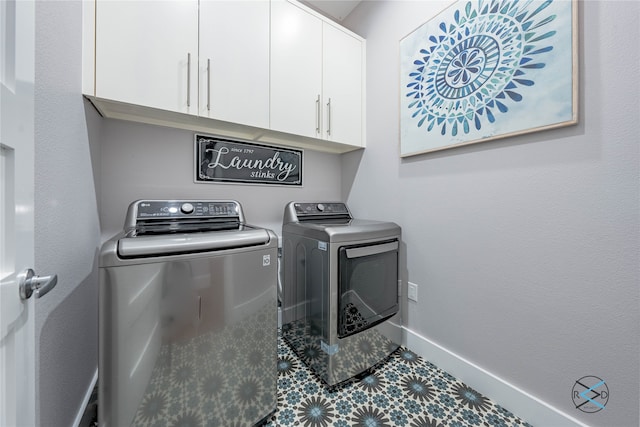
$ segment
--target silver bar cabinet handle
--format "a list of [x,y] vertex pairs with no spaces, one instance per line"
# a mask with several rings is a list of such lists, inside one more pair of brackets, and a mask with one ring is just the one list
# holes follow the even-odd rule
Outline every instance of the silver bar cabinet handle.
[[327,108],[327,135],[330,136],[331,134],[331,98],[328,99]]
[[316,101],[316,133],[319,134],[320,132],[320,95],[318,94]]
[[207,110],[210,111],[210,104],[211,106],[210,100],[210,96],[211,76],[210,59],[207,59]]
[[187,60],[187,107],[190,107],[190,76],[191,70],[190,72],[191,66],[191,55],[192,54],[188,53]]

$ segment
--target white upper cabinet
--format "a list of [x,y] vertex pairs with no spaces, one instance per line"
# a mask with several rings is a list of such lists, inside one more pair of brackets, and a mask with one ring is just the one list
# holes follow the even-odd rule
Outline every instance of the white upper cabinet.
[[198,30],[198,0],[162,1],[155,2],[130,0],[114,1],[103,0],[96,3],[95,40],[95,96],[122,102],[182,113],[197,114]]
[[299,4],[282,0],[272,0],[271,76],[271,129],[358,146],[363,146],[363,72],[364,40],[318,17]]
[[363,145],[364,106],[363,101],[363,91],[365,82],[363,72],[363,41],[352,36],[325,22],[323,29],[323,97],[324,101],[323,110],[324,114],[323,126],[324,138],[332,141],[341,142],[357,145]]
[[272,23],[271,40],[271,129],[316,138],[321,138],[322,52],[322,20],[291,3],[280,0],[273,0],[271,19]]
[[269,128],[269,18],[270,8],[268,0],[240,1],[200,0],[199,105],[199,116],[264,128]]
[[83,92],[104,117],[155,124],[226,136],[337,153],[347,152],[364,147],[364,88],[365,40],[294,0],[83,0]]

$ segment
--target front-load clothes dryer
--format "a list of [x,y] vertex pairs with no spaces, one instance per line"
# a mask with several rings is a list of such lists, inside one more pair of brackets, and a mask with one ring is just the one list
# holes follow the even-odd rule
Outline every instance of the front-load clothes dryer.
[[102,245],[100,257],[99,343],[99,426],[118,427],[134,425],[253,425],[261,422],[275,412],[277,376],[277,237],[272,231],[247,224],[239,202],[226,200],[140,200],[129,205],[124,231]]
[[393,222],[354,219],[345,203],[311,203],[291,202],[286,206],[283,219],[283,261],[284,281],[281,299],[282,319],[282,335],[288,344],[323,381],[332,386],[344,381],[369,369],[386,358],[399,347],[402,338],[399,299],[399,256],[401,228]]

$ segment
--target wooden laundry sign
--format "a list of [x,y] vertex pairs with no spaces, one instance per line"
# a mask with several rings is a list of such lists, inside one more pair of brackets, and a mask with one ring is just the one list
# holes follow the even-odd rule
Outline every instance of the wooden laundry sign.
[[195,134],[195,142],[196,182],[213,182],[286,185],[302,186],[302,150],[263,145],[250,142],[221,137]]

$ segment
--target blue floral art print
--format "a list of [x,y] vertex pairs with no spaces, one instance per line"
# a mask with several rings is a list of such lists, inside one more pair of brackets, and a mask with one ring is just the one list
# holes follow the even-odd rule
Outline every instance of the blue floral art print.
[[400,99],[401,157],[577,123],[576,1],[569,0],[460,0],[401,40],[400,45]]

